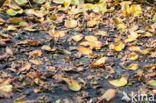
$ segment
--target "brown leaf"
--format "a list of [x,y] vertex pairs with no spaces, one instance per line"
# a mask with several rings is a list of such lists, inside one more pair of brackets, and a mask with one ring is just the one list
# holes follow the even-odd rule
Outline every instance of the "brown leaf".
[[41,42],[37,40],[26,40],[22,41],[18,43],[15,44],[17,45],[27,45],[32,46],[41,44]]

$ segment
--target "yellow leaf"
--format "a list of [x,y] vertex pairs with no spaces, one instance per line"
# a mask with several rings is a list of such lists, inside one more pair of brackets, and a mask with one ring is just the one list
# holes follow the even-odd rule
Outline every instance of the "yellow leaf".
[[102,42],[98,41],[90,41],[89,44],[90,48],[93,49],[101,49],[102,45]]
[[102,96],[97,99],[100,101],[102,101],[104,99],[107,101],[109,101],[114,98],[117,91],[118,90],[112,89],[108,89]]
[[149,37],[153,36],[153,34],[149,32],[147,32],[143,34],[142,33],[141,37]]
[[61,79],[67,83],[69,89],[73,91],[79,91],[81,89],[81,85],[76,81],[71,79],[65,78],[63,78]]
[[106,60],[107,60],[107,57],[101,57],[101,58],[97,60],[92,64],[91,63],[90,67],[99,67],[104,65]]
[[126,85],[128,83],[127,78],[123,77],[121,77],[121,78],[117,80],[113,80],[109,81],[110,84],[117,87],[122,87]]
[[97,25],[99,22],[95,20],[91,20],[87,22],[87,26],[89,27],[93,27]]
[[91,49],[80,46],[79,45],[78,49],[82,54],[87,55],[91,55],[89,56],[93,55],[93,53]]
[[77,27],[77,21],[75,20],[66,20],[64,26],[65,24],[65,27],[69,28],[73,28]]
[[96,35],[107,36],[109,35],[104,31],[98,31],[94,34]]
[[78,35],[73,36],[72,35],[71,40],[73,40],[77,42],[81,40],[82,40],[83,36],[82,34],[78,34]]
[[129,42],[135,41],[138,37],[139,35],[135,32],[130,32],[130,36],[129,34],[128,37],[125,41],[126,43]]
[[116,44],[114,45],[114,49],[117,51],[122,51],[124,49],[125,45],[124,43],[123,45],[123,42],[119,40],[118,40]]
[[132,70],[137,70],[139,66],[138,65],[137,63],[133,63],[135,64],[130,64],[127,68],[127,69]]
[[138,5],[134,4],[132,5],[131,6],[131,14],[133,14],[135,16],[140,15],[142,12],[141,5]]
[[129,58],[130,60],[134,60],[138,59],[138,54],[137,54],[134,52],[133,52],[129,54]]
[[120,3],[123,16],[130,16],[131,11],[130,8],[130,4],[133,2],[129,1],[124,1]]
[[147,54],[150,53],[153,49],[154,48],[146,48],[148,49],[141,50],[142,55],[143,54]]
[[66,35],[66,31],[59,31],[49,30],[49,32],[48,32],[50,36],[58,38],[60,37],[64,37]]
[[154,87],[156,87],[156,80],[152,80],[148,81],[148,84]]
[[93,36],[85,36],[85,40],[90,41],[97,41],[98,40],[97,37]]

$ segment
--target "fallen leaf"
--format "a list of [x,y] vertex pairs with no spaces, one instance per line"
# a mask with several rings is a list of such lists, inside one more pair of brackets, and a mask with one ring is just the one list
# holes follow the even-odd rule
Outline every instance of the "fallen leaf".
[[60,37],[64,37],[65,36],[67,31],[61,31],[49,30],[49,32],[48,32],[50,36],[58,38]]
[[13,86],[9,83],[11,83],[11,81],[12,80],[8,79],[6,80],[1,83],[0,84],[0,97],[9,98],[11,95],[12,90]]
[[90,41],[97,41],[98,40],[97,37],[93,36],[85,36],[85,40]]
[[12,48],[6,47],[6,52],[8,55],[13,56],[13,51],[10,49]]
[[156,87],[156,80],[152,80],[148,81],[148,84],[154,87]]
[[93,27],[97,25],[99,22],[95,20],[91,20],[87,22],[87,26],[89,27]]
[[82,54],[87,55],[91,55],[89,56],[93,55],[93,53],[91,49],[80,46],[79,45],[78,49]]
[[137,63],[133,63],[128,66],[127,67],[128,70],[137,70],[139,66],[138,65]]
[[110,84],[116,87],[122,87],[126,85],[128,83],[127,78],[123,77],[119,78],[121,79],[113,80],[109,81]]
[[42,51],[40,50],[35,50],[29,53],[29,57],[37,57],[42,55]]
[[69,28],[73,28],[77,27],[78,24],[76,20],[66,20],[64,26],[65,24],[65,27]]
[[66,82],[68,86],[69,89],[73,91],[80,91],[81,87],[81,86],[77,81],[70,79],[66,78],[62,78],[62,80]]
[[83,36],[82,34],[78,34],[78,35],[73,36],[69,39],[76,41],[77,42],[81,40],[82,40]]
[[104,65],[106,60],[107,60],[107,57],[101,57],[101,58],[93,62],[94,63],[89,66],[91,67],[100,67]]
[[106,33],[108,32],[102,31],[98,31],[94,34],[97,35],[99,35],[104,37],[109,35]]
[[30,62],[36,65],[39,65],[44,64],[42,62],[38,60],[33,59],[28,61],[30,61]]
[[99,102],[103,100],[106,100],[107,102],[113,99],[114,98],[117,91],[118,90],[112,89],[108,89],[102,96],[98,98],[98,100]]
[[119,40],[118,39],[116,44],[114,44],[114,50],[117,51],[121,51],[125,48],[125,44],[121,41]]
[[26,64],[21,68],[18,69],[20,73],[21,72],[26,71],[30,69],[31,68],[31,64],[28,63]]
[[133,60],[137,60],[139,56],[138,55],[137,53],[133,52],[128,55],[128,59]]
[[53,50],[52,49],[49,45],[43,45],[41,48],[41,49],[49,51]]
[[16,43],[16,45],[26,45],[33,46],[41,44],[41,42],[37,40],[26,40]]

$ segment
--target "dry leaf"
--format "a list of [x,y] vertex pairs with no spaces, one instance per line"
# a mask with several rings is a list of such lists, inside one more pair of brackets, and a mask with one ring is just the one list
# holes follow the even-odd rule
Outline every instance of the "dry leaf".
[[93,62],[94,63],[89,66],[91,67],[100,67],[104,65],[106,60],[107,60],[107,57],[101,57],[101,58]]
[[93,53],[91,49],[80,46],[79,45],[78,49],[82,54],[87,55],[91,55],[89,56],[93,55]]
[[31,64],[28,63],[26,64],[21,68],[18,69],[20,73],[21,72],[26,71],[30,69],[31,68]]

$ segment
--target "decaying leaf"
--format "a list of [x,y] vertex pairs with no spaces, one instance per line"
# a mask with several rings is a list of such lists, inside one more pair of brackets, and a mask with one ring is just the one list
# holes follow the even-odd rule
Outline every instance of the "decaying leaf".
[[109,81],[110,84],[117,87],[121,87],[125,86],[128,82],[126,77],[121,77],[120,79],[114,80]]

